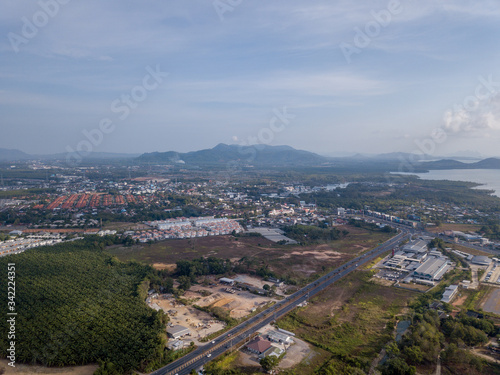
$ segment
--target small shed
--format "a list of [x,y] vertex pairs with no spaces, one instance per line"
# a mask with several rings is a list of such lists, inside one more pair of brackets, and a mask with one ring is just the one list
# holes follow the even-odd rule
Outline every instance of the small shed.
[[233,286],[235,284],[235,280],[223,277],[224,278],[220,278],[219,281],[220,283],[229,285]]

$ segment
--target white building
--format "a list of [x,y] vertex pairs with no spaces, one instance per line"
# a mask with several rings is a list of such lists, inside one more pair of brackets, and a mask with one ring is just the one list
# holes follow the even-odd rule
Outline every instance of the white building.
[[413,273],[413,277],[420,279],[433,281],[440,280],[444,274],[449,268],[447,259],[443,258],[432,257],[428,257],[428,259],[416,269]]
[[445,290],[443,294],[443,296],[441,300],[443,302],[449,303],[457,293],[458,291],[458,285],[449,285]]

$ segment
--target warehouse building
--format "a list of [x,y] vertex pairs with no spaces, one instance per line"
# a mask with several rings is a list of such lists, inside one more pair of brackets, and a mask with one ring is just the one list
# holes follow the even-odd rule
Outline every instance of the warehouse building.
[[448,261],[444,258],[432,257],[428,257],[428,259],[416,269],[413,273],[413,278],[433,281],[440,280],[444,274],[449,268]]
[[175,325],[167,329],[167,333],[170,338],[177,339],[190,334],[190,330],[187,328],[183,326],[179,325]]
[[290,335],[280,332],[272,330],[267,333],[268,340],[269,340],[276,343],[284,343],[289,344],[293,343],[292,337]]
[[492,261],[492,259],[491,259],[486,256],[474,256],[471,261],[472,265],[473,264],[484,266],[488,266]]
[[424,253],[428,251],[427,244],[428,242],[424,240],[417,240],[419,241],[414,241],[407,244],[403,247],[403,251],[407,253]]

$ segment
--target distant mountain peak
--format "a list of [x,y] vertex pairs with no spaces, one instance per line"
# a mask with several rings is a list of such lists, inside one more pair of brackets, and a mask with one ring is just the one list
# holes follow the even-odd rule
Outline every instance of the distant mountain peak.
[[17,149],[12,149],[0,148],[0,160],[8,161],[25,160],[29,159],[32,157],[28,154],[24,153],[24,152]]
[[273,165],[277,166],[292,165],[315,165],[328,162],[328,158],[319,155],[308,151],[297,150],[292,147],[283,145],[277,146],[273,146],[260,144],[254,145],[229,145],[220,143],[213,148],[185,153],[176,153],[174,158],[174,152],[165,152],[145,153],[137,159],[141,162],[172,163],[176,157],[182,159],[187,165],[222,165],[231,162],[237,162],[243,165]]
[[232,146],[224,143],[221,143],[217,144],[214,148],[213,146],[212,150],[227,150],[228,148],[232,148],[230,147]]

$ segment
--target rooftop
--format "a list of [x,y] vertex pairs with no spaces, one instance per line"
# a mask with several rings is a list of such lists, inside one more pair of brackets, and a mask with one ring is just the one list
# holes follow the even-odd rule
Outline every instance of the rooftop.
[[267,349],[271,347],[271,343],[267,340],[264,339],[260,337],[257,337],[257,338],[250,342],[247,346],[247,348],[257,352],[262,353],[266,351]]
[[425,261],[422,265],[418,267],[415,271],[416,274],[424,275],[428,275],[432,277],[433,277],[447,264],[447,260],[443,258],[431,257],[429,257],[427,261]]

